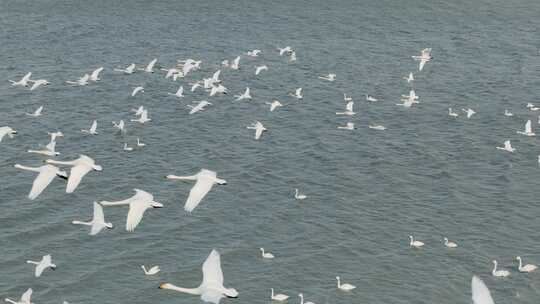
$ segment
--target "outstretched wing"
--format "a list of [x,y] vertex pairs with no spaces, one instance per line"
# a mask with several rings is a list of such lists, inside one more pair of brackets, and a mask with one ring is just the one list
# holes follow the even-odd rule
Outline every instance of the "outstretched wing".
[[66,189],[66,193],[72,193],[77,187],[85,175],[92,170],[92,167],[84,165],[77,165],[71,168]]
[[184,209],[189,212],[192,212],[211,189],[214,183],[214,182],[211,178],[198,178],[197,181],[191,190],[188,198],[185,204]]
[[43,191],[52,181],[55,178],[56,174],[56,170],[57,169],[52,166],[51,167],[53,168],[47,168],[40,171],[40,172],[34,181],[30,192],[28,196],[29,199],[33,200],[39,196]]
[[494,302],[492,298],[489,290],[482,280],[478,277],[473,275],[471,284],[472,296],[473,304],[494,304]]
[[133,201],[130,205],[129,211],[127,216],[126,225],[126,230],[130,232],[134,231],[134,230],[139,223],[140,223],[145,212],[148,208],[148,204],[146,202],[139,200],[135,201]]
[[214,249],[209,255],[203,264],[202,268],[203,274],[203,280],[202,285],[207,286],[216,286],[214,285],[223,286],[223,275],[220,262],[220,254]]
[[20,302],[25,303],[31,303],[31,296],[33,292],[33,291],[30,287],[21,297]]

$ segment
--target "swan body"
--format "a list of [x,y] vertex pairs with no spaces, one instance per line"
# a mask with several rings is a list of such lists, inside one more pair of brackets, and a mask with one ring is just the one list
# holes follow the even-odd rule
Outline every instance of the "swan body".
[[473,304],[495,304],[492,298],[489,290],[482,280],[478,277],[473,275],[471,285],[472,300]]
[[303,200],[307,198],[307,196],[303,194],[302,195],[299,191],[299,189],[295,188],[295,194],[294,196],[296,200]]
[[32,187],[28,196],[29,199],[32,200],[36,199],[52,181],[57,176],[65,179],[69,178],[66,172],[61,170],[57,167],[49,164],[38,167],[29,167],[18,164],[15,164],[14,167],[20,169],[28,171],[37,172],[38,174],[33,182]]
[[35,277],[40,277],[44,270],[48,268],[52,268],[50,269],[55,271],[56,265],[52,263],[52,260],[51,255],[44,255],[40,261],[32,261],[28,260],[27,263],[36,265],[35,267],[35,271],[34,273]]
[[198,205],[201,201],[211,189],[214,184],[224,185],[227,183],[225,180],[218,178],[216,172],[205,169],[201,169],[198,173],[192,176],[185,176],[167,175],[166,178],[172,180],[195,180],[196,182],[191,190],[187,199],[184,206],[185,211],[191,213]]
[[178,90],[177,89],[176,93],[172,94],[173,93],[169,93],[167,94],[175,96],[179,98],[183,98],[184,97],[183,93],[184,91],[183,86],[180,86]]
[[511,117],[515,115],[509,111],[510,110],[505,109],[504,115],[508,117]]
[[154,266],[147,270],[145,266],[143,265],[141,265],[141,267],[146,275],[154,275],[160,272],[160,270],[159,266]]
[[51,83],[44,79],[39,79],[37,80],[32,80],[30,81],[34,83],[33,84],[30,89],[30,91],[32,91],[42,86],[46,86],[50,84]]
[[469,109],[463,109],[461,110],[467,114],[467,118],[469,119],[475,114],[477,113],[472,109],[468,108]]
[[253,57],[258,57],[258,55],[263,51],[256,49],[254,50],[248,51],[247,54],[248,56]]
[[277,100],[273,100],[272,102],[266,102],[267,105],[270,105],[270,111],[273,112],[276,108],[281,107],[284,105],[282,104]]
[[452,108],[448,108],[448,115],[452,117],[458,117],[459,115],[457,113],[453,112]]
[[226,94],[228,93],[228,89],[221,84],[216,85],[218,86],[213,85],[210,91],[210,96],[214,96],[219,93],[222,94]]
[[282,294],[274,294],[274,290],[275,289],[271,288],[271,300],[276,301],[286,301],[289,297],[288,295]]
[[347,283],[341,284],[340,277],[338,276],[336,276],[337,284],[337,288],[344,291],[350,291],[356,288],[356,286],[352,285]]
[[98,134],[97,129],[97,122],[98,121],[94,120],[91,125],[90,129],[86,130],[81,130],[82,133],[93,135],[97,135]]
[[13,138],[16,133],[17,135],[17,131],[8,126],[2,126],[4,127],[0,127],[0,142],[1,142],[3,138],[7,135],[9,138]]
[[128,144],[126,143],[124,143],[123,150],[126,151],[133,151],[133,148],[128,146]]
[[407,82],[408,83],[412,82],[413,80],[414,82],[414,75],[411,71],[407,77],[403,77],[403,80],[404,78]]
[[124,69],[117,69],[119,68],[114,69],[114,71],[126,73],[124,74],[131,74],[135,72],[136,67],[137,66],[133,63]]
[[263,126],[263,125],[261,122],[257,121],[256,122],[252,124],[253,125],[247,127],[247,129],[254,129],[255,131],[255,140],[259,140],[262,135],[263,132],[268,130]]
[[269,252],[265,252],[264,248],[260,248],[262,258],[269,259],[273,259],[274,257],[274,255],[273,254]]
[[31,302],[31,298],[33,291],[31,287],[24,292],[19,301],[15,301],[6,297],[5,301],[13,304],[34,304]]
[[157,62],[157,58],[155,58],[143,69],[139,69],[141,70],[148,73],[154,73],[154,67]]
[[278,48],[279,51],[279,55],[282,56],[285,54],[289,54],[293,52],[293,49],[289,46],[287,46],[283,48]]
[[144,87],[140,86],[138,86],[134,88],[131,94],[132,97],[134,97],[137,93],[142,92],[144,92]]
[[20,86],[27,87],[29,86],[30,78],[32,74],[33,73],[29,72],[18,81],[9,80],[12,86]]
[[297,99],[303,99],[302,88],[297,88],[294,93],[289,93],[289,96],[295,97]]
[[517,131],[518,134],[520,134],[528,136],[535,136],[535,134],[532,130],[531,120],[528,120],[525,125],[525,130],[523,131]]
[[510,140],[506,140],[503,147],[496,147],[496,149],[505,151],[513,153],[516,149],[512,147]]
[[103,67],[99,67],[90,74],[90,81],[96,82],[100,80],[102,79],[100,78],[99,77],[100,73],[102,72],[104,68]]
[[366,101],[373,102],[377,102],[378,100],[378,99],[370,95],[366,94],[365,97],[366,95]]
[[131,119],[132,122],[138,122],[142,124],[144,124],[151,121],[152,120],[148,118],[148,112],[145,108],[145,110],[143,110],[138,119]]
[[66,83],[73,85],[84,86],[89,84],[90,75],[88,74],[84,74],[82,77],[75,81],[66,81]]
[[38,107],[33,113],[26,113],[27,116],[37,117],[42,116],[42,114],[43,106]]
[[457,243],[453,242],[448,240],[448,238],[444,237],[444,245],[449,248],[456,248],[458,247]]
[[102,167],[95,164],[95,161],[91,158],[85,155],[81,154],[78,159],[71,161],[59,161],[48,159],[45,161],[50,164],[65,165],[72,166],[69,176],[66,188],[66,193],[72,193],[77,187],[83,178],[88,172],[93,171],[102,171]]
[[163,283],[158,287],[161,289],[169,289],[174,291],[196,295],[200,295],[203,301],[218,304],[222,297],[237,298],[239,294],[234,288],[228,288],[224,287],[224,279],[220,261],[220,254],[215,250],[213,250],[203,264],[202,269],[203,275],[203,279],[200,285],[195,288],[184,288],[168,283]]
[[350,130],[354,130],[354,123],[350,122],[347,122],[345,126],[339,126],[336,128],[341,129]]
[[344,101],[348,101],[346,102],[351,101],[353,100],[352,97],[348,96],[346,96],[348,95],[344,93],[343,95],[344,97]]
[[125,124],[123,120],[120,120],[118,123],[113,121],[112,123],[114,128],[118,129],[120,132],[125,133]]
[[213,104],[207,101],[201,101],[195,106],[187,105],[187,107],[191,108],[190,112],[189,113],[190,115],[198,112],[201,111],[205,110],[206,106],[211,105]]
[[145,191],[138,189],[133,189],[136,193],[131,197],[127,199],[120,201],[112,202],[106,201],[102,201],[99,203],[103,206],[110,206],[129,205],[129,209],[126,222],[126,230],[130,232],[134,231],[134,230],[141,221],[144,214],[146,210],[154,208],[162,208],[164,204],[154,201],[153,195]]
[[142,142],[141,142],[139,138],[137,138],[137,147],[144,147],[146,144]]
[[492,271],[492,275],[496,277],[506,277],[510,275],[510,272],[506,270],[497,270],[497,266],[498,264],[496,260],[493,260],[494,267]]
[[78,221],[76,220],[72,221],[72,224],[77,225],[82,225],[91,226],[91,231],[90,229],[89,235],[95,235],[105,228],[112,229],[113,227],[112,223],[106,222],[105,221],[104,215],[103,208],[99,203],[95,202],[93,204],[93,217],[91,221],[87,222]]
[[268,67],[265,65],[261,65],[263,66],[257,66],[256,68],[255,75],[259,75],[262,71],[264,71],[268,70]]
[[535,271],[538,267],[536,265],[530,264],[523,265],[522,262],[522,260],[520,256],[517,256],[516,258],[519,262],[518,270],[523,273],[527,273]]
[[317,78],[324,80],[326,80],[332,82],[336,79],[336,74],[332,73],[330,73],[330,74],[322,76],[320,76]]
[[381,130],[386,130],[386,127],[382,125],[368,125],[368,128],[371,129],[378,130],[383,131]]
[[425,245],[424,243],[420,241],[414,240],[413,236],[410,235],[409,237],[410,241],[409,246],[410,244],[410,247],[416,248],[420,248],[424,246]]
[[417,61],[420,61],[418,70],[421,71],[422,71],[425,64],[433,58],[431,55],[431,48],[426,48],[422,50],[420,56],[412,56],[413,59]]
[[344,115],[351,116],[357,114],[354,111],[353,106],[354,108],[354,103],[353,101],[349,101],[346,106],[346,108],[344,112],[336,112],[336,115]]
[[233,96],[236,97],[236,101],[238,101],[246,99],[251,100],[252,98],[250,94],[250,89],[248,86],[243,94]]

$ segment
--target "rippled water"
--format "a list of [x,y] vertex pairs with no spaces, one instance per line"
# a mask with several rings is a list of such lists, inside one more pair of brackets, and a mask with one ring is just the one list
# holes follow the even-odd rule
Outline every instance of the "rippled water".
[[[201,263],[213,247],[221,252],[226,285],[238,289],[241,297],[224,303],[267,303],[270,286],[290,295],[294,304],[300,291],[314,303],[470,303],[470,277],[476,273],[485,279],[497,303],[539,303],[540,274],[519,275],[513,257],[521,254],[526,262],[540,264],[538,189],[538,139],[516,135],[527,119],[538,120],[524,105],[537,100],[540,68],[538,35],[540,3],[536,1],[288,1],[105,1],[1,0],[0,5],[0,74],[2,79],[17,79],[32,70],[34,77],[47,79],[54,84],[34,91],[10,87],[6,80],[0,86],[0,125],[9,125],[20,131],[15,139],[5,139],[0,145],[1,180],[0,247],[0,297],[18,298],[27,287],[34,288],[34,303],[192,303],[200,302],[196,297],[157,289],[158,283],[166,280],[187,287],[199,285]],[[47,131],[62,130],[66,137],[58,140],[59,159],[74,159],[80,152],[95,158],[105,171],[88,173],[75,193],[67,195],[62,181],[54,181],[36,201],[26,199],[34,174],[14,169],[12,164],[39,165],[43,157],[21,152],[47,142]],[[91,238],[83,227],[70,225],[71,220],[91,218],[93,200],[118,200],[132,195],[133,187],[150,191],[166,208],[148,211],[134,233],[123,230],[127,208],[105,208],[106,217],[118,227]],[[182,84],[208,76],[219,68],[220,62],[255,48],[264,50],[258,59],[243,57],[240,71],[222,70],[222,77],[231,94],[210,99],[215,104],[197,115],[187,115],[186,103],[207,98],[204,92],[188,93],[182,103],[166,95]],[[190,175],[202,168],[214,169],[229,185],[215,187],[190,217],[181,209],[192,183],[166,182],[165,174]],[[111,68],[146,63],[156,56],[162,68],[170,66],[178,59],[203,59],[203,68],[176,84],[156,73],[114,74]],[[418,65],[409,57],[425,47],[433,48],[434,59],[416,76],[415,87],[422,103],[409,110],[394,105],[409,88],[401,78]],[[109,121],[132,118],[128,110],[139,105],[147,106],[152,122],[145,126],[129,123],[124,138],[113,131]],[[355,97],[358,115],[352,118],[358,129],[352,132],[335,129],[348,120],[333,114],[343,108],[343,92]],[[50,252],[59,268],[33,279],[31,266],[24,262]],[[101,66],[106,66],[101,83],[72,88],[63,84]],[[471,119],[447,117],[447,108],[471,107],[479,113]],[[492,258],[513,272],[509,279],[493,279],[490,274]],[[290,45],[297,50],[298,62],[289,65],[274,48]],[[258,119],[269,129],[258,142],[251,131],[244,127]],[[359,287],[350,295],[337,291],[334,276]],[[139,136],[148,146],[130,153],[122,151],[123,141],[133,143]],[[89,138],[78,132],[98,118],[100,135]],[[232,102],[232,96],[250,86],[254,100],[247,102]],[[410,250],[407,237],[411,233],[427,243],[424,250]],[[138,266],[160,264],[162,273],[146,278]],[[510,155],[494,149],[508,138],[518,150]],[[299,103],[285,95],[296,87],[304,87],[305,99]],[[264,102],[278,99],[287,105],[270,114]],[[442,246],[442,236],[458,241],[460,248],[450,251]],[[274,252],[276,259],[264,262],[259,256],[259,246]],[[36,119],[23,114],[44,104],[44,116]],[[310,197],[301,203],[292,199],[295,186]],[[334,83],[319,81],[317,76],[333,72],[339,75]],[[256,65],[265,64],[270,67],[257,78],[252,75]],[[362,97],[369,92],[384,102],[367,104]],[[132,87],[143,85],[147,92],[130,98]],[[367,124],[385,124],[385,133],[368,129]],[[516,114],[511,118],[501,115],[507,107]]]

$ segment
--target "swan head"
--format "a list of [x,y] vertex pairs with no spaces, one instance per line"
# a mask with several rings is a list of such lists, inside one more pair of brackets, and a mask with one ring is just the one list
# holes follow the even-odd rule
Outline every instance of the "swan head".
[[494,260],[491,262],[495,265],[497,265],[497,261],[495,260]]
[[522,257],[518,256],[517,255],[516,260],[521,260],[521,258]]
[[301,298],[303,298],[303,293],[299,293],[298,296]]
[[228,297],[229,298],[237,298],[239,294],[236,289],[233,288],[229,288],[224,290],[224,295]]
[[163,208],[164,206],[164,205],[158,202],[151,202],[151,207],[154,208]]
[[264,248],[260,247],[262,248],[259,248],[261,252],[264,252]]
[[172,284],[168,283],[162,283],[157,287],[160,289],[170,289],[174,286]]

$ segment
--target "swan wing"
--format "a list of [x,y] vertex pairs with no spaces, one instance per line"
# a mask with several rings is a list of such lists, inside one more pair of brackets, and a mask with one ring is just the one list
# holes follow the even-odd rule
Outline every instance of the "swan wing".
[[525,125],[525,132],[528,133],[532,133],[531,120],[530,121],[529,119]]
[[91,126],[90,131],[92,132],[96,132],[97,128],[97,122],[98,121],[94,120]]
[[46,168],[43,168],[38,175],[34,181],[30,192],[28,196],[30,200],[32,200],[38,197],[42,192],[52,181],[55,177],[56,176],[57,168],[51,165]]
[[184,207],[185,211],[191,212],[197,207],[200,202],[206,195],[211,189],[214,183],[214,180],[210,178],[200,177],[190,191],[190,193]]
[[490,292],[488,288],[485,284],[479,277],[475,276],[473,276],[471,285],[472,295],[473,304],[494,304],[494,302],[491,296]]
[[21,297],[20,302],[25,303],[30,303],[31,300],[31,296],[33,292],[32,288],[29,288],[26,292],[25,291]]
[[201,300],[205,302],[211,302],[209,303],[219,304],[220,300],[225,297],[224,296],[221,291],[220,291],[212,289],[208,290],[205,290],[201,295]]
[[130,205],[128,215],[127,214],[126,229],[127,231],[132,232],[141,221],[145,211],[148,209],[148,204],[141,200],[137,200],[130,203]]
[[72,193],[77,187],[85,175],[92,170],[92,166],[82,165],[75,165],[70,171],[70,173],[66,189],[66,193]]
[[419,65],[419,71],[423,71],[422,70],[427,61],[426,59],[421,59]]
[[202,268],[203,274],[203,280],[202,285],[205,286],[219,286],[219,287],[223,286],[223,275],[220,262],[220,254],[214,249],[209,255],[203,264]]

